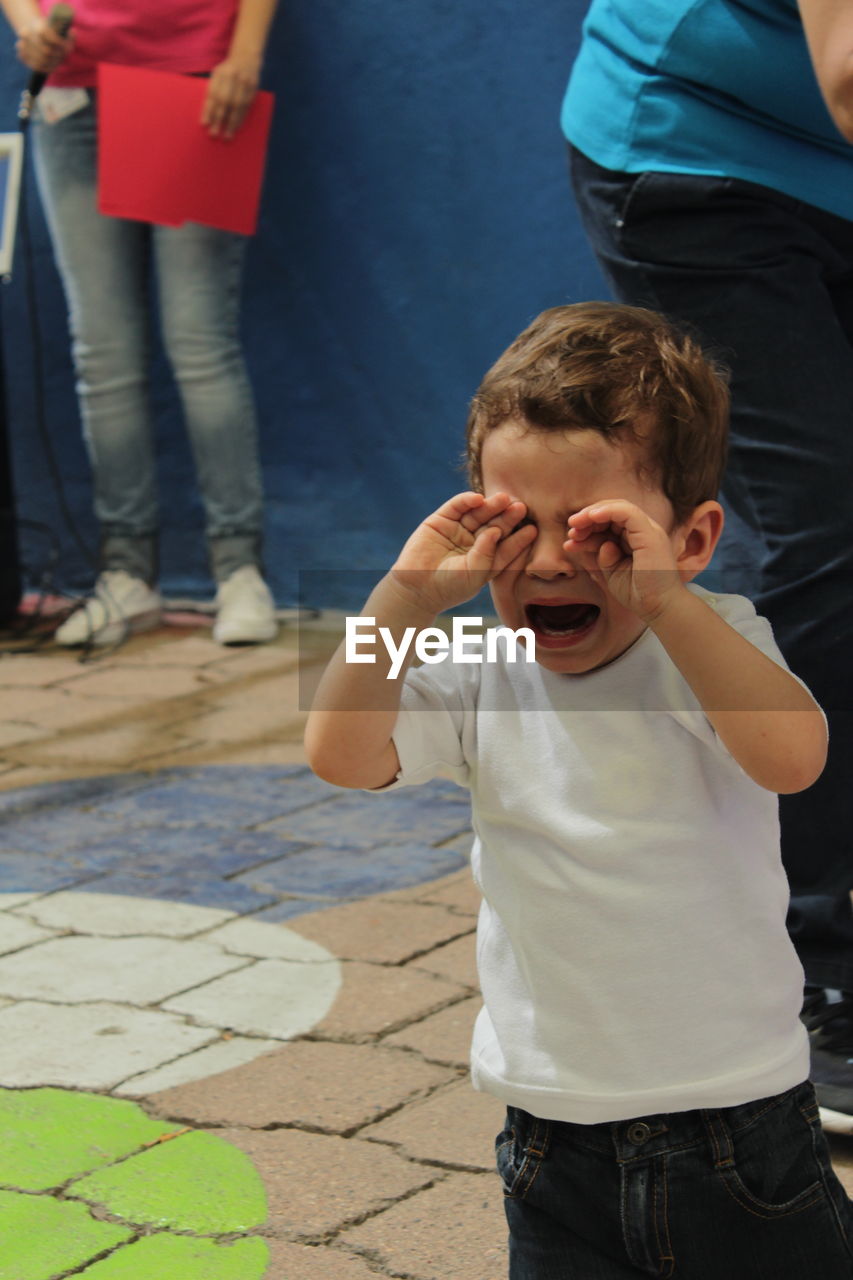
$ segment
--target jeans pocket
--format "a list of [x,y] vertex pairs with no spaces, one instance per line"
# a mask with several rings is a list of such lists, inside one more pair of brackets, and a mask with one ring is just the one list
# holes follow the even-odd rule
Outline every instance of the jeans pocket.
[[721,260],[721,252],[727,245],[730,254],[743,236],[743,219],[739,201],[733,197],[733,181],[727,178],[653,171],[639,174],[626,193],[618,223],[620,249],[632,258],[680,268],[696,268],[700,270],[716,270]]
[[550,1123],[538,1119],[519,1109],[510,1107],[507,1112],[506,1125],[496,1139],[496,1163],[502,1181],[505,1196],[514,1199],[524,1199],[534,1182],[547,1152],[550,1134]]
[[775,270],[788,261],[792,234],[799,237],[797,243],[805,244],[805,231],[799,229],[794,203],[761,186],[725,177],[646,171],[623,191],[621,207],[614,234],[619,251],[628,259],[681,272],[695,272],[712,284],[722,271],[748,273]]
[[781,1218],[801,1212],[820,1202],[826,1193],[819,1161],[816,1156],[813,1126],[819,1124],[816,1111],[804,1105],[798,1090],[778,1097],[741,1128],[731,1124],[722,1112],[711,1113],[710,1125],[715,1155],[715,1171],[729,1195],[750,1214],[767,1219]]

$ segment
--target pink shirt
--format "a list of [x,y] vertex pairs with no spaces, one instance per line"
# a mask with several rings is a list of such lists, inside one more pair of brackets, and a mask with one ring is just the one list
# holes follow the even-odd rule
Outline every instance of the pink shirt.
[[[49,84],[56,86],[93,87],[97,81],[96,64],[102,61],[174,72],[207,72],[223,60],[228,51],[238,6],[237,0],[73,0],[75,51],[50,77]],[[55,0],[39,0],[43,12],[48,13]]]

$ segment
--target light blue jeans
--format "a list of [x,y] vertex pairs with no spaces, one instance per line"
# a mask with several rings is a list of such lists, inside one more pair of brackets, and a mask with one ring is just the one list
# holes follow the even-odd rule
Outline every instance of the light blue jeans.
[[177,380],[206,515],[206,530],[213,573],[219,582],[239,567],[259,561],[263,511],[255,410],[239,337],[240,280],[246,242],[243,237],[195,224],[172,228],[99,215],[96,205],[97,132],[95,103],[49,127],[39,121],[34,128],[36,172],[56,259],[65,289],[82,421],[94,479],[95,511],[102,527],[101,568],[122,568],[153,583],[157,575],[158,506],[155,473],[154,434],[148,399],[152,277],[156,284],[162,341]]

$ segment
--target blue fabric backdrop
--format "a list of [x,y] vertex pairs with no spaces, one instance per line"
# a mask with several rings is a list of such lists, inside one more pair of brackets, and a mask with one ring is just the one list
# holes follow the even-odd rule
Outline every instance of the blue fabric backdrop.
[[[281,605],[296,599],[298,571],[306,571],[314,603],[346,609],[359,604],[366,570],[382,571],[416,521],[465,483],[457,468],[467,403],[485,369],[521,327],[545,306],[607,294],[585,244],[571,198],[557,115],[586,0],[544,0],[534,7],[517,0],[425,0],[395,7],[373,0],[342,6],[329,0],[283,0],[271,41],[264,84],[278,95],[259,232],[251,245],[245,288],[244,333],[259,405],[268,511],[266,558],[269,579]],[[52,526],[61,543],[60,583],[84,589],[93,573],[61,516],[44,446],[35,426],[30,317],[20,260],[14,278],[1,292],[16,497],[20,517]],[[37,312],[44,350],[47,424],[68,503],[87,544],[96,545],[88,467],[78,422],[62,298],[33,185],[28,200],[35,254]],[[163,590],[168,594],[208,595],[211,591],[201,534],[202,514],[173,387],[161,356],[152,372],[161,461]],[[5,27],[0,52],[0,129],[13,129],[23,74]],[[31,575],[44,560],[44,538],[22,529],[26,568]]]

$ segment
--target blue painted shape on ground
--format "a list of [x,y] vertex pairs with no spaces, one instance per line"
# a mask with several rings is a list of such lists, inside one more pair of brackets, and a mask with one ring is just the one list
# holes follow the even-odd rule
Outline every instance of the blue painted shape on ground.
[[[270,823],[268,828],[292,839],[336,849],[369,849],[379,844],[409,841],[436,844],[450,839],[470,827],[469,806],[430,788],[419,787],[402,790],[386,796],[369,795],[361,792],[346,792],[322,804]],[[467,797],[466,793],[454,788],[457,794]]]
[[281,920],[347,900],[424,883],[463,867],[468,859],[457,837],[471,827],[467,793],[443,780],[378,798],[329,786],[302,766],[207,766],[83,779],[0,793],[0,892],[50,893],[64,888],[145,897],[217,907],[269,921]]
[[83,871],[64,859],[42,857],[29,853],[0,849],[0,893],[14,893],[29,892],[48,893],[76,887],[85,887],[94,877],[96,873]]
[[259,891],[248,885],[239,884],[227,879],[176,874],[159,876],[134,875],[132,868],[123,872],[106,876],[83,885],[72,886],[86,891],[122,896],[157,899],[190,905],[217,908],[244,915],[274,904],[279,896],[274,893]]
[[346,905],[354,900],[350,898],[328,898],[316,899],[295,897],[280,899],[271,906],[252,915],[252,921],[272,924],[283,923],[300,915],[320,909],[324,910],[332,907]]
[[113,872],[131,866],[140,874],[176,874],[180,872],[211,873],[226,877],[305,849],[306,841],[289,841],[275,832],[268,833],[244,832],[236,828],[232,832],[210,829],[149,828],[121,829],[115,835],[99,836],[97,840],[65,851],[62,856],[74,864],[100,871]]
[[335,791],[315,779],[300,780],[300,785],[279,786],[279,794],[267,793],[259,788],[243,790],[232,783],[216,789],[215,782],[190,778],[170,781],[143,791],[125,794],[97,806],[97,816],[136,826],[175,826],[180,827],[207,826],[231,828],[244,825],[248,821],[261,823],[314,804]]
[[317,897],[336,895],[340,897],[361,897],[399,888],[406,888],[435,879],[459,869],[465,861],[456,850],[447,850],[413,842],[378,845],[371,848],[348,851],[327,847],[318,847],[236,877],[236,883],[243,882],[262,892],[280,890]]
[[269,797],[275,798],[279,812],[283,813],[340,794],[340,789],[318,778],[305,766],[270,766],[214,765],[182,770],[176,780],[184,783],[189,782],[200,790],[221,792],[227,791],[236,793],[248,801],[257,798],[264,800]]
[[43,812],[46,808],[62,806],[85,806],[86,801],[103,797],[117,792],[139,789],[150,784],[150,779],[144,774],[119,774],[91,778],[75,779],[0,792],[0,815],[34,812]]
[[43,813],[34,812],[2,819],[2,849],[16,849],[23,852],[49,854],[63,853],[90,844],[98,844],[109,831],[102,820],[88,812],[82,812],[74,806],[64,808],[60,806]]

